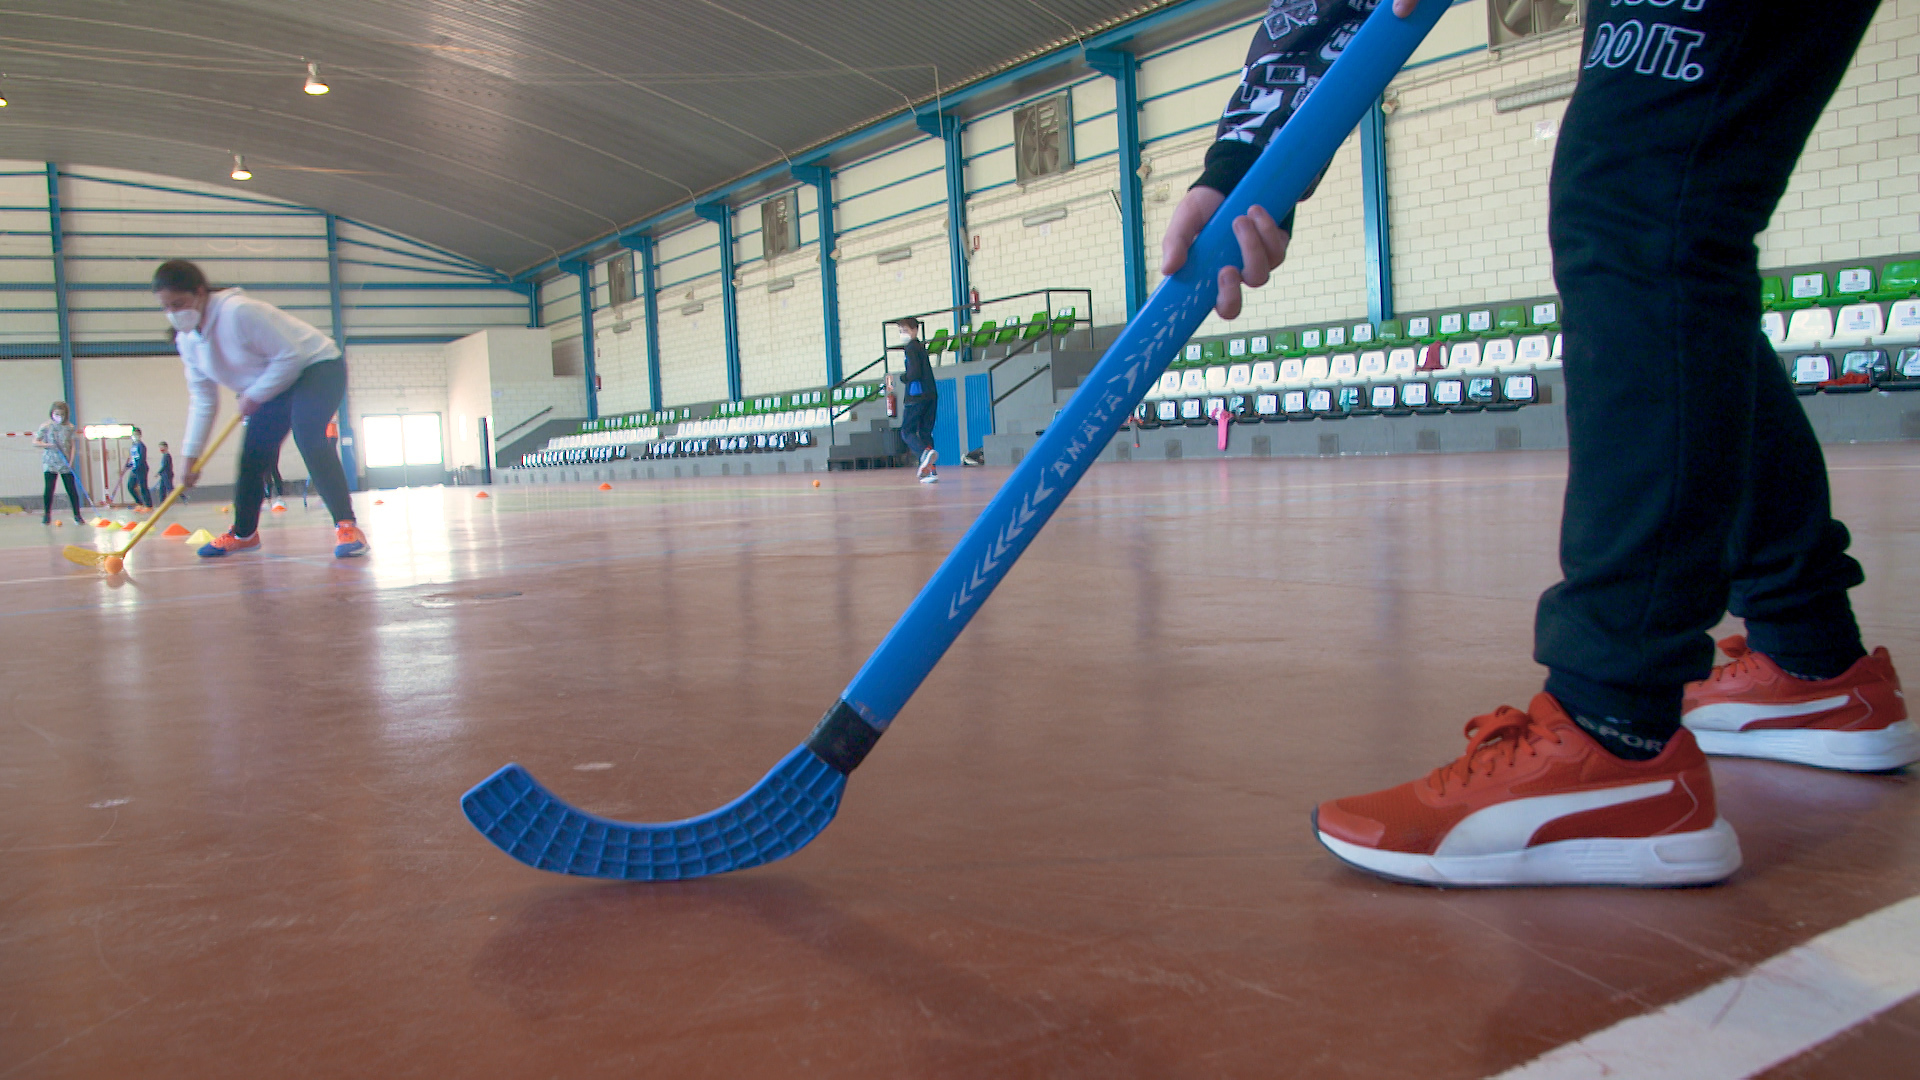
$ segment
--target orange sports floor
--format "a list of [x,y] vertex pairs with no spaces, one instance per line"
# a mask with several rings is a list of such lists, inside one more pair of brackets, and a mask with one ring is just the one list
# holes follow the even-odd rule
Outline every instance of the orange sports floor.
[[[662,821],[708,810],[742,791],[806,734],[1007,472],[950,468],[929,488],[904,471],[744,478],[504,490],[488,501],[459,488],[357,495],[373,555],[336,563],[319,504],[270,519],[264,552],[201,565],[182,544],[149,540],[122,579],[104,579],[60,559],[56,546],[93,530],[42,529],[35,514],[0,517],[0,1077],[1141,1077],[1484,1077],[1688,996],[1822,934],[1920,894],[1920,789],[1911,775],[1851,776],[1749,761],[1716,764],[1723,811],[1742,836],[1747,866],[1725,887],[1674,891],[1440,891],[1386,884],[1345,869],[1317,848],[1305,816],[1316,800],[1397,783],[1457,755],[1464,721],[1503,702],[1523,705],[1542,677],[1529,658],[1534,598],[1551,581],[1565,457],[1545,453],[1098,465],[851,780],[840,819],[795,858],[730,877],[632,887],[541,875],[493,850],[460,817],[459,794],[513,759],[580,806],[616,817]],[[1870,577],[1854,599],[1867,634],[1920,679],[1920,443],[1832,449],[1836,501]],[[1778,1078],[1910,1076],[1920,1055],[1920,999],[1909,999],[1765,1072]],[[180,519],[219,530],[213,506],[193,504]]]

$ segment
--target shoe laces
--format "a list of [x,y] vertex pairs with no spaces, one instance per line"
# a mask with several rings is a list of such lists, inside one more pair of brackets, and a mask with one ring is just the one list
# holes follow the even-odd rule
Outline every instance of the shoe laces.
[[1750,673],[1760,673],[1761,654],[1750,649],[1744,635],[1734,635],[1720,640],[1717,644],[1722,652],[1730,658],[1730,663],[1714,666],[1707,681],[1713,683],[1735,678]]
[[1450,785],[1462,788],[1471,786],[1476,778],[1490,778],[1504,766],[1513,767],[1523,753],[1530,758],[1538,756],[1537,744],[1545,739],[1558,746],[1562,741],[1560,735],[1537,722],[1529,713],[1504,704],[1492,713],[1475,717],[1466,724],[1464,732],[1470,743],[1461,757],[1429,774],[1427,781],[1436,794],[1444,795]]

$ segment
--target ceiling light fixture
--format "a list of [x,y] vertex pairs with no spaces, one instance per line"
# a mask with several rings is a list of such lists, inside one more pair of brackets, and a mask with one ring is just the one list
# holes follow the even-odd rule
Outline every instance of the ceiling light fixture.
[[231,178],[236,181],[244,181],[252,179],[253,174],[246,168],[242,154],[235,154],[233,160],[233,168],[231,174]]
[[306,94],[317,96],[326,94],[330,91],[330,87],[320,79],[317,69],[317,63],[309,62],[307,66],[307,77],[304,87]]

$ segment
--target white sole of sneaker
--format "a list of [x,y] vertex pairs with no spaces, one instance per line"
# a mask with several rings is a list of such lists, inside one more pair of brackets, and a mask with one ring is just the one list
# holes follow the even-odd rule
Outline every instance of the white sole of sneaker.
[[1722,818],[1708,829],[1690,833],[1642,838],[1597,838],[1547,843],[1512,852],[1470,856],[1426,856],[1367,848],[1342,841],[1316,829],[1319,840],[1340,860],[1377,875],[1408,883],[1457,887],[1544,886],[1613,886],[1668,887],[1710,884],[1729,878],[1741,865],[1741,854],[1735,830]]
[[1814,729],[1795,729],[1737,732],[1693,730],[1701,750],[1710,755],[1766,759],[1838,770],[1870,772],[1897,769],[1920,761],[1920,726],[1911,720],[1902,720],[1877,730],[1857,731]]

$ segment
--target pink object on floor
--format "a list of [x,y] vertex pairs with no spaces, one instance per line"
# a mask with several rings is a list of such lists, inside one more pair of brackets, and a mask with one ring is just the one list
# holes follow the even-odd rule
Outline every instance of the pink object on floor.
[[1220,451],[1224,452],[1228,449],[1230,415],[1225,408],[1216,408],[1212,417],[1218,426],[1217,446]]

